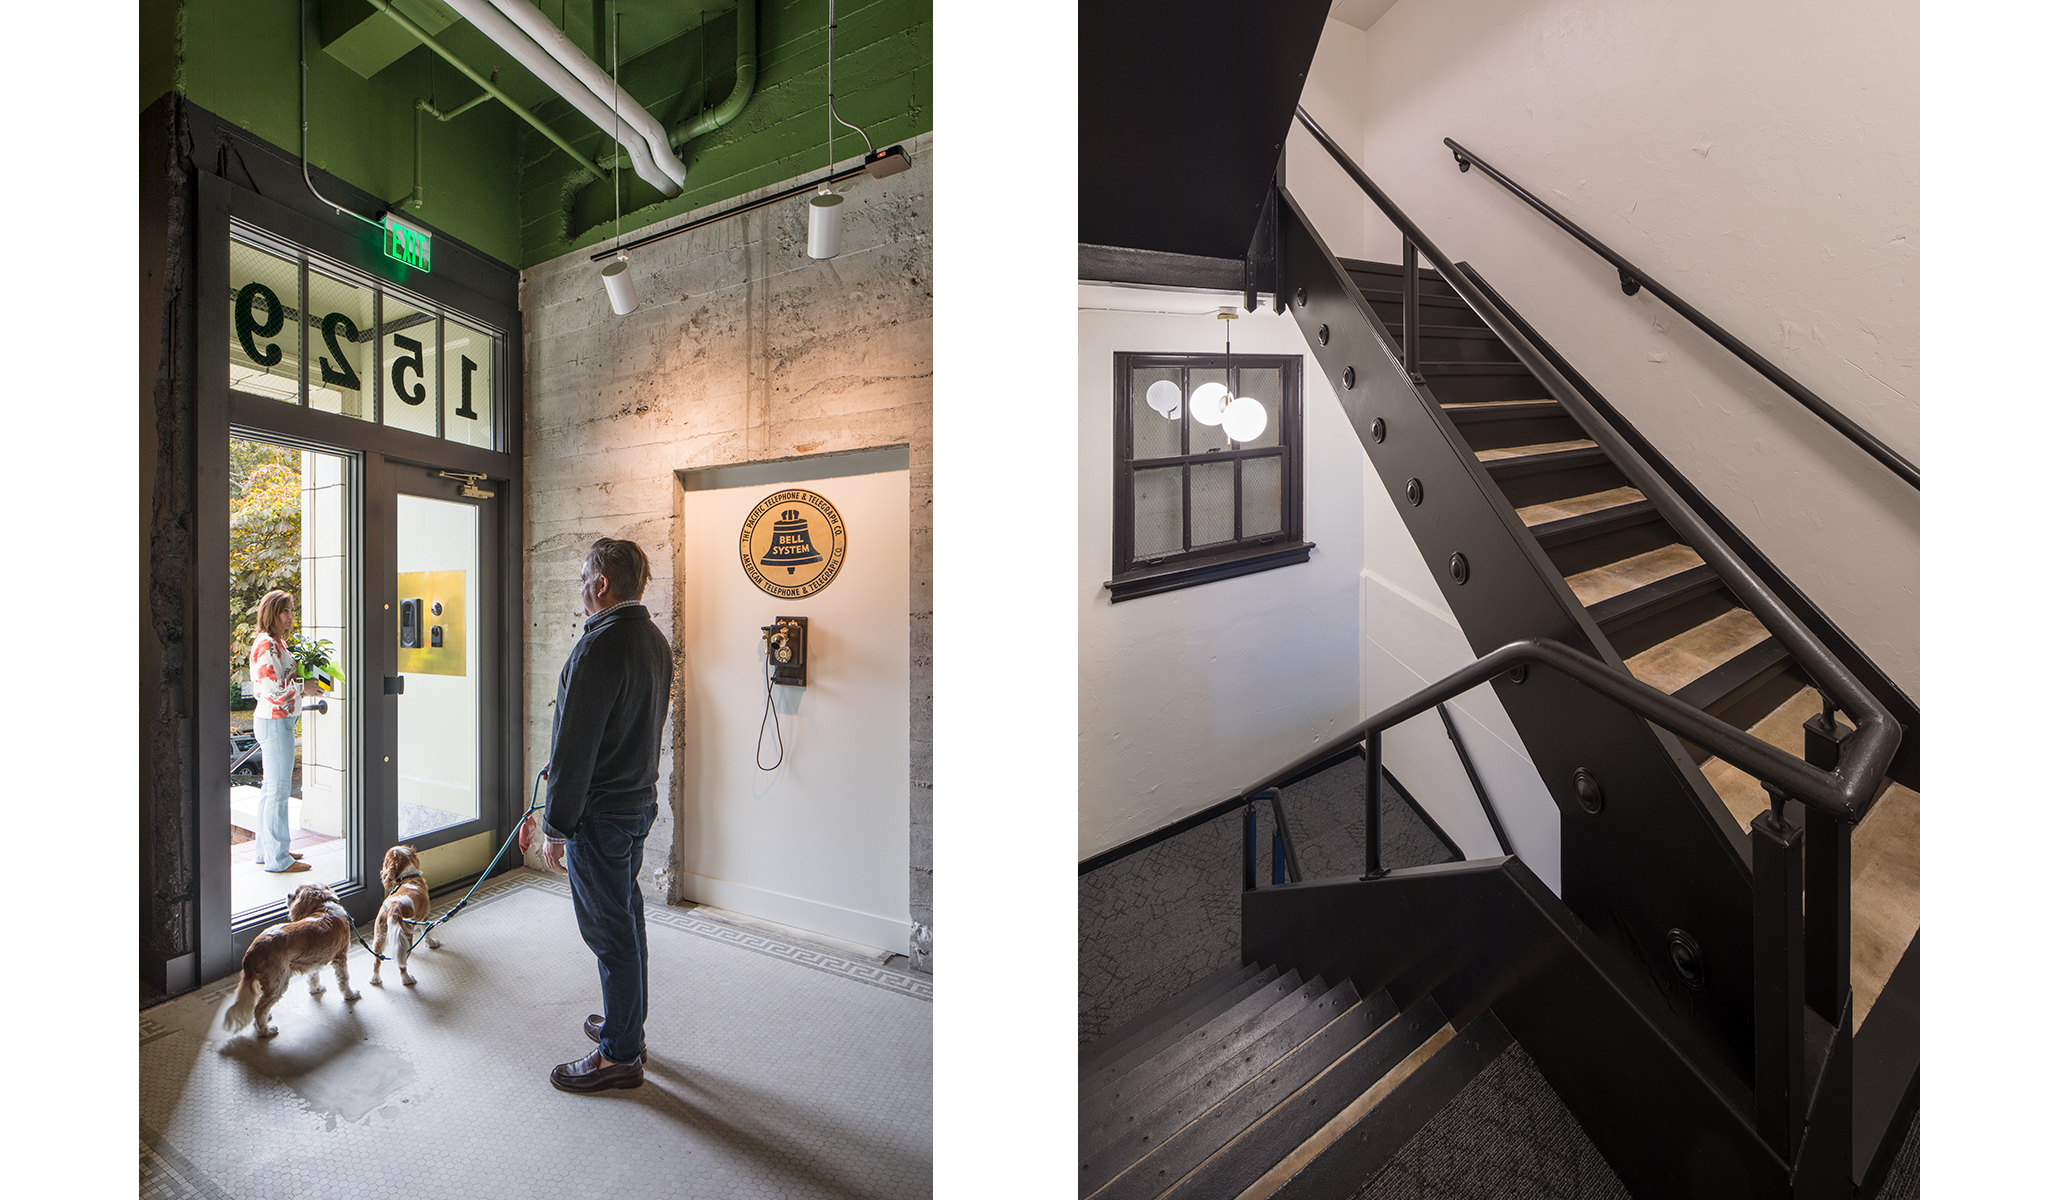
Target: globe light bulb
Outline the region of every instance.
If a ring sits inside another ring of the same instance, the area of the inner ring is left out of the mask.
[[[1267,415],[1264,406],[1252,397],[1240,397],[1230,401],[1223,414],[1222,423],[1226,435],[1231,441],[1243,443],[1258,439],[1266,431]]]
[[[1177,384],[1168,380],[1158,380],[1148,388],[1146,398],[1147,404],[1153,411],[1170,420],[1174,419],[1178,416],[1181,405],[1181,393]]]
[[[1230,397],[1229,390],[1223,384],[1212,382],[1200,385],[1192,393],[1190,399],[1190,412],[1199,423],[1210,426],[1216,426],[1222,422],[1225,406]]]

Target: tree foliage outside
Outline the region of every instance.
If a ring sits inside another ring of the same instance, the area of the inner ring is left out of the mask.
[[[240,439],[231,439],[230,594],[232,633],[231,677],[247,671],[249,651],[257,633],[256,616],[259,601],[272,589],[293,593],[298,608],[301,589],[301,455],[298,450]]]

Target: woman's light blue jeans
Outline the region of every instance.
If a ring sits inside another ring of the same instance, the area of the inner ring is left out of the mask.
[[[291,863],[288,807],[294,761],[294,717],[272,718],[254,718],[254,731],[260,746],[263,766],[263,782],[255,840],[258,865],[271,872],[284,872]]]

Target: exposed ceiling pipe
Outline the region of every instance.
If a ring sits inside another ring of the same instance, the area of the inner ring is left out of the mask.
[[[686,170],[672,154],[661,133],[660,144],[674,169],[661,168],[650,143],[635,128],[627,115],[621,116],[487,0],[447,0],[448,5],[523,65],[544,84],[617,140],[631,157],[636,174],[668,197],[680,195]],[[625,97],[626,110],[631,107],[655,128],[655,123],[643,109]]]
[[[756,15],[759,0],[738,0],[736,12],[736,59],[734,88],[728,97],[717,107],[675,127],[669,135],[669,143],[676,148],[695,138],[727,125],[743,111],[755,88],[758,70]]]
[[[686,166],[672,153],[666,129],[633,98],[621,92],[613,78],[584,54],[567,36],[527,0],[488,0],[601,101],[619,115],[624,125],[644,139],[654,161],[676,185],[668,194],[677,195],[686,178]]]

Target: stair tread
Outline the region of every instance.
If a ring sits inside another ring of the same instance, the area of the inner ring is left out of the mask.
[[[1478,461],[1487,462],[1513,458],[1534,457],[1573,451],[1598,449],[1597,443],[1589,439],[1573,439],[1569,440],[1521,446],[1501,447],[1474,451]]]
[[[1676,693],[1769,639],[1769,631],[1745,608],[1735,608],[1696,626],[1628,659],[1626,665],[1635,677],[1666,693]]]
[[[1135,1042],[1118,1056],[1102,1059],[1094,1069],[1078,1073],[1080,1093],[1085,1098],[1097,1092],[1192,1031],[1196,1026],[1209,1022],[1274,982],[1281,975],[1277,968],[1270,966],[1243,978],[1232,987],[1212,998],[1180,1021],[1170,1024]]]
[[[1079,1113],[1083,1132],[1103,1126],[1127,1108],[1144,1103],[1192,1065],[1228,1054],[1261,1036],[1324,994],[1320,981],[1305,981],[1293,970],[1233,1006],[1183,1034],[1156,1053],[1082,1096]]]
[[[1450,1040],[1451,1027],[1428,996],[1361,1042],[1251,1124],[1167,1191],[1168,1200],[1195,1200],[1237,1196],[1274,1166],[1306,1143],[1342,1111],[1381,1084],[1399,1065],[1408,1064],[1400,1080],[1431,1054],[1424,1047],[1430,1039]]]
[[[1361,1001],[1351,981],[1338,984],[1243,1047],[1224,1055],[1210,1070],[1183,1080],[1169,1080],[1144,1102],[1152,1107],[1108,1122],[1095,1130],[1082,1130],[1079,1149],[1083,1162],[1080,1182],[1084,1190],[1098,1188],[1189,1124],[1195,1117],[1263,1073]],[[1368,1001],[1376,1024],[1394,1014],[1394,1004],[1384,993]]]
[[[1427,375],[1482,375],[1531,376],[1531,370],[1521,362],[1505,361],[1420,360],[1420,372]]]
[[[1241,1194],[1238,1200],[1260,1200],[1277,1192],[1310,1163],[1350,1132],[1380,1104],[1404,1085],[1455,1039],[1457,1031],[1447,1022],[1429,1038],[1279,1161]]]
[[[1892,783],[1854,832],[1851,844],[1850,876],[1852,883],[1850,972],[1854,998],[1854,1027],[1859,1029],[1919,927],[1920,851],[1919,793]],[[1804,752],[1803,723],[1823,709],[1820,692],[1808,686],[1748,729],[1747,733],[1785,752],[1801,758]],[[1767,794],[1750,774],[1714,757],[1706,760],[1700,769],[1744,831],[1769,804]]]
[[[1420,332],[1426,336],[1457,338],[1473,338],[1484,340],[1501,341],[1500,336],[1484,325],[1461,325],[1420,322]],[[1384,324],[1390,328],[1391,332],[1400,334],[1402,324],[1400,320],[1385,320]]]
[[[1128,1048],[1128,1043],[1171,1020],[1176,1020],[1205,1004],[1238,981],[1259,973],[1260,965],[1234,961],[1211,972],[1199,980],[1080,1048],[1078,1068],[1083,1075],[1106,1063],[1108,1059]]]
[[[1458,421],[1466,414],[1493,414],[1498,417],[1510,417],[1524,415],[1550,416],[1563,414],[1565,411],[1557,400],[1520,399],[1508,400],[1441,402],[1441,408]]]
[[[1542,502],[1520,508],[1516,512],[1527,527],[1537,527],[1551,522],[1645,502],[1645,495],[1633,487],[1625,486],[1594,493]]]
[[[1642,587],[1681,575],[1706,564],[1695,549],[1684,543],[1675,543],[1567,577],[1566,581],[1580,603],[1589,608]]]
[[[1338,1060],[1373,1037],[1386,1035],[1391,1042],[1410,1039],[1399,1034],[1412,1021],[1428,1022],[1418,1006],[1400,1017],[1386,994],[1378,994],[1351,1007],[1259,1074],[1205,1109],[1180,1128],[1165,1134],[1157,1146],[1092,1195],[1092,1200],[1148,1200],[1157,1197]],[[1399,1060],[1408,1051],[1407,1047],[1394,1051]]]

